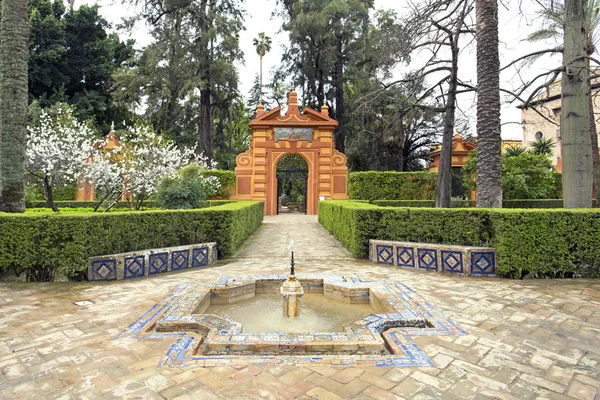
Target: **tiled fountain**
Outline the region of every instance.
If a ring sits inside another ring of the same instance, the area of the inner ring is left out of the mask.
[[[411,339],[416,336],[449,336],[465,334],[462,330],[408,287],[399,281],[363,281],[356,275],[294,274],[293,261],[290,275],[223,276],[215,285],[183,284],[148,311],[118,336],[134,335],[141,340],[160,339],[176,340],[160,364],[199,366],[264,364],[328,364],[333,365],[368,364],[398,366],[422,366],[433,365],[428,357]]]

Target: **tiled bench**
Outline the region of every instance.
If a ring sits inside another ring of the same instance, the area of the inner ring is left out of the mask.
[[[217,246],[215,241],[209,243],[197,244],[148,250],[92,257],[88,258],[88,280],[118,280],[134,278],[191,268],[206,266],[217,261]]]
[[[469,275],[494,276],[496,271],[496,254],[494,248],[484,247],[465,246],[393,241],[369,240],[369,260],[374,263],[436,271]]]

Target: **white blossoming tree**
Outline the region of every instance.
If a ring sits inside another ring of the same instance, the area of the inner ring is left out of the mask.
[[[59,105],[52,116],[42,110],[39,120],[35,125],[28,127],[27,148],[27,158],[28,172],[33,176],[38,178],[42,188],[42,192],[48,205],[55,213],[59,211],[53,200],[53,188],[59,185],[66,185],[77,180],[83,167],[93,151],[95,140],[93,131],[83,123],[79,122],[74,115],[71,107],[64,105]]]
[[[155,133],[151,127],[140,125],[127,129],[121,140],[121,146],[110,151],[96,153],[85,169],[84,176],[88,183],[92,184],[105,193],[98,206],[105,201],[109,199],[108,211],[118,201],[125,196],[131,198],[137,211],[146,199],[157,192],[160,181],[165,178],[174,176],[175,171],[191,163],[200,164],[202,168],[208,169],[204,159],[196,155],[193,149],[177,147],[173,142]]]

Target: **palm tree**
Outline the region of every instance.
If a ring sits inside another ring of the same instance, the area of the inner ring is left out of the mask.
[[[24,212],[25,167],[26,151],[26,130],[28,107],[28,47],[29,39],[28,0],[2,0],[2,15],[0,21],[0,212]]]
[[[552,156],[554,147],[557,145],[553,138],[546,138],[541,138],[529,143],[532,148],[531,152],[534,154]]]
[[[260,79],[259,83],[260,93],[260,101],[262,104],[262,79],[263,75],[262,70],[262,62],[263,56],[271,50],[271,46],[272,42],[270,37],[266,36],[264,32],[260,32],[258,35],[258,38],[254,38],[253,43],[256,49],[257,54],[259,55],[260,61]]]
[[[508,157],[518,156],[526,152],[526,150],[523,146],[519,145],[513,145],[515,146],[510,146],[506,148],[504,155]]]
[[[478,177],[477,200],[477,207],[492,208],[502,208],[502,176],[501,153],[500,106],[499,72],[498,11],[497,0],[476,0],[477,79],[477,119],[478,153],[477,173]]]
[[[559,40],[563,39],[566,13],[564,4],[560,2],[551,2],[549,7],[543,9],[540,14],[546,21],[547,25],[543,28],[529,35],[527,41],[536,41],[550,39],[554,39]],[[598,41],[600,37],[600,0],[586,0],[582,6],[584,15],[584,26],[587,34],[586,39],[585,49],[587,57],[587,67],[590,72],[590,58],[596,50]],[[600,157],[594,112],[593,101],[593,97],[591,92],[592,84],[591,78],[587,78],[590,93],[588,106],[590,122],[589,125],[592,156],[593,174],[593,185],[596,189],[596,193],[600,191]],[[563,111],[561,115],[567,115]],[[562,122],[561,124],[561,130],[563,130]],[[565,161],[563,156],[563,165]]]

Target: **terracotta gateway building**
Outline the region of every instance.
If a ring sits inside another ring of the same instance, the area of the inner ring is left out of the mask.
[[[258,105],[256,118],[249,122],[252,132],[250,149],[238,155],[236,159],[236,181],[235,194],[230,198],[240,200],[260,200],[265,202],[265,215],[279,214],[284,183],[294,182],[295,186],[303,193],[297,197],[302,199],[300,211],[312,215],[318,214],[318,200],[337,200],[348,199],[347,190],[347,175],[346,156],[334,149],[333,131],[339,123],[328,116],[328,106],[323,106],[319,112],[305,107],[303,114],[299,111],[296,92],[291,92],[288,97],[288,108],[285,115],[281,115],[279,106],[265,113],[262,105]]]

